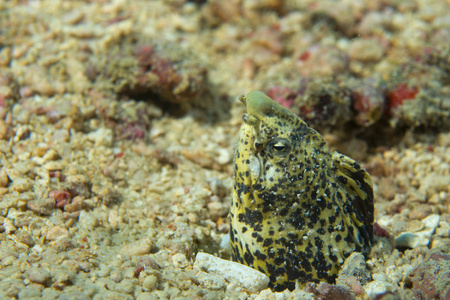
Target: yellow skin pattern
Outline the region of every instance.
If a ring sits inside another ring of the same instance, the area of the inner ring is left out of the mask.
[[[296,283],[303,287],[309,281],[334,283],[340,268],[346,258],[353,252],[369,252],[373,237],[373,186],[369,174],[352,159],[336,152],[330,152],[327,143],[320,134],[310,127],[300,118],[259,91],[254,91],[238,98],[246,105],[247,113],[244,117],[235,149],[235,177],[230,214],[230,234],[233,260],[249,266],[268,275],[270,279],[270,287],[276,291],[281,291],[287,288],[294,290]]]

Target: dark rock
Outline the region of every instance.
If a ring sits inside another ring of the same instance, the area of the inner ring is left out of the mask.
[[[430,299],[445,300],[450,299],[450,255],[436,250],[427,256],[424,262],[419,265],[414,272],[412,278],[412,289],[416,298],[419,299]]]
[[[350,292],[347,288],[337,285],[332,285],[324,283],[317,285],[314,283],[308,283],[305,288],[305,291],[316,295],[318,299],[323,300],[354,300],[355,298],[354,294]]]

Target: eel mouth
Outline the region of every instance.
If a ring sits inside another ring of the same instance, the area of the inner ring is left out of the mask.
[[[245,140],[249,142],[247,144],[243,143],[239,144],[239,152],[247,158],[249,162],[242,161],[240,168],[244,171],[249,171],[249,182],[251,186],[255,185],[257,181],[261,176],[263,168],[263,163],[262,159],[259,154],[260,150],[256,145],[255,146],[257,137],[255,127],[251,125],[244,121],[241,127],[240,132],[240,136],[239,140]]]
[[[246,106],[247,112],[242,119],[244,123],[240,129],[244,132],[243,137],[247,136],[251,140],[253,140],[251,149],[244,149],[248,151],[249,162],[247,166],[250,174],[250,182],[254,185],[261,177],[264,166],[264,162],[260,155],[261,152],[264,145],[264,139],[261,133],[261,121],[269,115],[274,113],[275,111],[284,110],[284,108],[260,91],[253,91],[245,95],[240,96],[239,100]]]

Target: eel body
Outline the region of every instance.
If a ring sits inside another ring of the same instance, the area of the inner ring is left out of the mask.
[[[327,143],[319,133],[310,127],[300,118],[259,91],[253,91],[239,98],[246,106],[248,113],[244,115],[235,149],[234,163],[235,165],[234,184],[230,214],[230,234],[233,260],[254,268],[268,275],[270,279],[270,287],[277,291],[295,288],[296,283],[302,286],[308,282],[321,282],[334,283],[341,265],[352,252],[369,252],[373,237],[373,188],[370,176],[355,160],[336,152],[330,152]]]

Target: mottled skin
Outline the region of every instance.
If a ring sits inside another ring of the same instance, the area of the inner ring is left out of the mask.
[[[270,279],[270,287],[277,291],[294,288],[297,281],[301,286],[310,281],[334,283],[341,265],[352,252],[368,252],[373,238],[373,195],[372,182],[368,173],[349,157],[330,151],[323,137],[298,117],[260,92],[254,91],[240,98],[247,108],[235,150],[235,178],[232,205],[230,212],[231,226],[230,230],[233,260],[254,268],[268,275]]]

